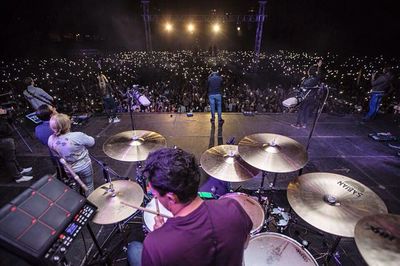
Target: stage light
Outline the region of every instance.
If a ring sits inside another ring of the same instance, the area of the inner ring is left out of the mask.
[[[189,23],[187,26],[187,29],[189,33],[193,33],[195,31],[195,27],[193,23]]]
[[[212,27],[213,32],[216,33],[220,32],[221,28],[219,24],[217,23],[215,23]]]
[[[241,29],[239,25],[237,28],[237,31],[240,31]]]
[[[164,27],[167,32],[171,32],[173,29],[173,25],[171,23],[167,22]]]

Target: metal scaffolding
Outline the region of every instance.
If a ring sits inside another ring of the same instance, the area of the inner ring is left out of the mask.
[[[149,5],[150,1],[148,0],[142,0],[141,2],[143,9],[143,16],[145,32],[146,50],[148,51],[152,51],[152,44],[151,31],[150,22]]]
[[[258,59],[260,53],[262,38],[263,28],[265,17],[266,17],[265,12],[265,6],[267,1],[259,1],[259,9],[257,17],[257,28],[255,42],[255,51],[254,49],[255,54],[254,54],[256,59]]]
[[[256,59],[258,59],[260,52],[262,39],[263,27],[266,16],[265,13],[266,8],[265,8],[267,1],[259,1],[259,9],[257,15],[197,15],[175,16],[172,18],[176,21],[183,21],[204,22],[216,21],[223,22],[236,22],[237,24],[243,22],[257,22],[257,29],[256,33],[254,54]],[[150,0],[141,0],[143,8],[143,18],[145,29],[145,35],[146,47],[147,51],[152,51],[152,46],[151,31],[150,22],[159,21],[163,20],[165,17],[158,15],[149,15],[149,6]]]

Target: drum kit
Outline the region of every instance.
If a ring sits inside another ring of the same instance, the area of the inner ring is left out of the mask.
[[[309,162],[307,152],[301,144],[291,138],[275,134],[262,133],[246,136],[236,145],[222,145],[210,148],[203,153],[200,159],[202,169],[213,178],[230,183],[247,182],[262,173],[261,183],[258,189],[246,193],[234,190],[218,198],[231,198],[239,202],[253,222],[249,243],[244,252],[244,265],[318,265],[317,261],[307,249],[307,245],[301,244],[283,233],[290,222],[292,214],[277,206],[267,197],[260,197],[264,192],[272,191],[278,174],[299,171]],[[308,224],[319,230],[336,237],[335,242],[326,254],[324,263],[328,263],[335,252],[341,237],[355,238],[356,245],[366,262],[372,265],[395,265],[400,259],[400,216],[389,214],[384,202],[369,188],[353,179],[342,175],[318,172],[300,175],[290,182],[287,189],[287,196],[291,209]],[[98,188],[87,198],[99,208],[92,222],[103,225],[124,223],[143,210],[143,226],[145,233],[153,231],[155,214],[168,218],[174,216],[154,198],[146,200],[146,181],[137,173],[136,182],[127,180],[110,181]],[[155,132],[140,130],[121,132],[109,138],[103,145],[104,152],[110,157],[120,161],[140,163],[146,159],[149,153],[166,146],[166,138]],[[264,179],[267,173],[275,173],[274,181],[269,188],[264,189]],[[274,220],[279,232],[272,232],[267,225]],[[140,207],[145,202],[145,207]]]

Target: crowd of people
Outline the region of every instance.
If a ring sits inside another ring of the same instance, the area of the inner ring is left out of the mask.
[[[139,92],[150,100],[151,104],[145,107],[135,104],[131,105],[135,111],[154,112],[198,112],[211,111],[207,95],[207,79],[213,66],[217,66],[223,79],[222,92],[222,112],[241,112],[248,111],[257,113],[290,111],[281,104],[284,99],[293,96],[308,68],[317,62],[321,55],[284,51],[268,54],[262,53],[256,62],[252,52],[238,51],[234,52],[220,51],[212,58],[207,52],[194,54],[190,51],[164,52],[146,52],[134,51],[104,55],[84,56],[67,58],[17,59],[9,61],[0,61],[0,93],[12,91],[20,110],[25,113],[33,110],[24,98],[28,97],[23,92],[27,86],[24,82],[28,77],[53,98],[59,110],[70,114],[80,112],[102,112],[107,102],[110,106],[110,100],[104,101],[105,81],[108,89],[105,94],[111,94],[116,108],[118,112],[127,112],[129,108],[125,92],[135,84],[139,86]],[[382,70],[384,66],[390,66],[395,75],[391,87],[396,88],[398,84],[397,72],[400,66],[395,58],[375,57],[343,57],[329,53],[322,56],[323,60],[322,70],[323,76],[322,81],[332,89],[324,111],[342,113],[366,112],[368,108],[369,93],[371,89],[371,78],[374,73]],[[392,90],[382,101],[382,111],[386,111],[398,102],[398,91]],[[118,119],[115,114],[111,114],[110,120]]]
[[[395,74],[399,67],[394,60],[381,57],[345,58],[330,54],[323,56],[280,51],[271,55],[262,54],[256,60],[251,52],[220,52],[211,56],[206,53],[193,53],[189,51],[176,52],[126,52],[103,56],[71,58],[26,59],[0,62],[2,97],[10,97],[9,102],[1,101],[0,115],[5,116],[8,112],[7,106],[11,105],[24,114],[33,111],[43,122],[35,127],[35,135],[40,142],[48,147],[49,155],[58,173],[59,178],[75,179],[82,189],[81,193],[87,197],[94,190],[92,162],[87,148],[95,145],[95,139],[82,132],[71,132],[71,119],[66,113],[89,112],[106,112],[110,123],[119,123],[117,112],[137,111],[148,112],[211,112],[210,122],[214,124],[216,112],[219,125],[223,125],[222,112],[280,112],[287,111],[281,101],[304,92],[307,96],[298,105],[298,118],[294,128],[305,128],[309,117],[320,101],[319,92],[331,88],[326,110],[334,112],[367,112],[364,121],[374,118],[382,102],[384,111],[396,103],[398,79]],[[154,217],[154,226],[143,242],[132,241],[127,247],[128,265],[242,265],[243,251],[248,243],[253,223],[245,209],[234,199],[204,200],[197,194],[200,181],[200,171],[194,155],[177,148],[165,148],[150,153],[142,171],[157,205],[161,203],[173,216],[166,220],[159,214]],[[15,146],[8,120],[0,118],[0,154],[8,171],[17,183],[33,180],[32,167],[21,168],[16,158]],[[229,229],[225,224],[228,219],[230,223]]]

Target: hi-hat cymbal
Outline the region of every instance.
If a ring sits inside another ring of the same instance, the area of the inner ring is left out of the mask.
[[[376,215],[368,216],[361,219],[357,224],[355,228],[355,242],[362,256],[369,265],[373,265],[390,266],[399,265],[400,259],[400,215],[386,214],[378,214]]]
[[[110,137],[103,145],[103,150],[106,155],[116,160],[129,162],[144,161],[148,156],[150,152],[157,150],[166,146],[166,140],[163,136],[158,133],[150,131],[142,130],[135,130],[133,131],[128,131],[122,132]]]
[[[321,230],[334,235],[346,237],[354,237],[354,230],[357,222],[365,216],[380,213],[386,213],[388,212],[385,204],[374,192],[364,185],[346,176],[330,173],[310,173],[299,176],[289,183],[287,194],[290,205],[299,216],[308,223]]]
[[[304,147],[298,142],[285,136],[275,134],[263,133],[246,136],[240,141],[238,150],[241,157],[249,164],[258,169],[270,172],[279,173],[284,173],[296,171],[304,167],[308,160],[308,156]]]
[[[239,156],[238,151],[238,145],[218,145],[220,146],[213,147],[204,152],[201,157],[200,162],[202,167],[206,173],[215,178],[223,181],[234,182],[240,182],[248,180],[259,174],[260,170],[253,167],[248,164]]]
[[[134,214],[136,210],[131,207],[121,204],[121,202],[126,202],[138,206],[142,204],[144,196],[144,193],[141,187],[135,182],[128,180],[111,181],[114,191],[109,190],[109,182],[99,187],[88,196],[88,200],[98,207],[97,212],[92,221],[98,224],[111,224],[119,222]]]

